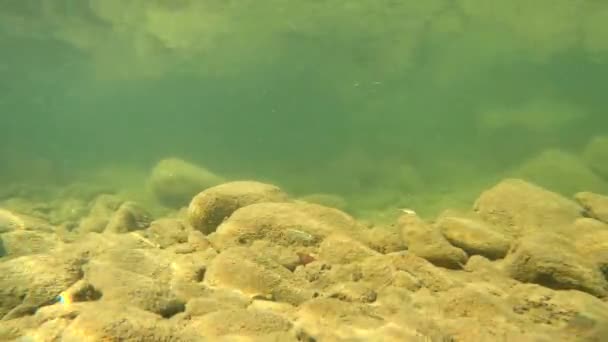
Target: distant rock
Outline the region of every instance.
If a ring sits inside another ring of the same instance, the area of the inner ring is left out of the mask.
[[[176,158],[168,158],[160,161],[153,169],[148,180],[148,186],[160,203],[168,207],[177,208],[187,205],[194,195],[206,189],[224,182],[223,178],[204,168]]]
[[[578,192],[590,189],[601,192],[608,192],[608,181],[597,175],[590,167],[585,164],[584,160],[575,155],[555,149],[551,149],[543,152],[531,159],[525,162],[518,168],[510,173],[512,176],[530,181],[537,185],[565,195],[569,197]]]
[[[608,196],[605,196],[589,192],[580,192],[575,195],[575,199],[584,209],[587,216],[594,218],[605,223],[608,223]]]
[[[143,208],[136,203],[128,201],[122,204],[111,217],[104,231],[112,233],[125,233],[137,230],[142,230],[149,227],[152,220],[151,215]]]
[[[475,202],[474,209],[482,220],[504,229],[506,233],[516,237],[529,232],[540,231],[554,231],[571,224],[582,215],[583,208],[573,201],[560,195],[520,179],[505,179],[490,189],[483,192]]]
[[[335,208],[341,210],[345,210],[348,206],[347,201],[342,197],[338,195],[333,194],[319,193],[314,193],[316,194],[311,194],[298,198],[298,200],[322,205]]]
[[[111,217],[124,201],[116,196],[107,194],[103,194],[96,197],[91,203],[88,215],[81,220],[78,227],[78,231],[82,233],[93,232],[99,233],[104,231]]]
[[[240,208],[256,203],[273,202],[287,202],[288,196],[281,189],[273,185],[251,181],[234,181],[215,186],[203,191],[195,196],[190,202],[187,213],[188,219],[192,226],[205,234],[209,234],[215,231],[217,227],[235,211]]]
[[[608,181],[608,136],[597,136],[591,140],[585,148],[583,153],[584,159],[591,169],[599,175]]]

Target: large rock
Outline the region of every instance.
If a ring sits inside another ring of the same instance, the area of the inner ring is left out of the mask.
[[[102,301],[118,303],[135,307],[158,314],[165,317],[169,317],[184,310],[184,304],[172,289],[170,280],[172,275],[171,270],[172,261],[168,254],[155,250],[122,249],[118,248],[108,250],[90,260],[84,268],[86,281],[92,285],[96,290],[102,293]]]
[[[169,158],[161,161],[154,167],[148,180],[149,188],[162,205],[178,208],[187,205],[193,196],[202,191],[208,188],[219,184],[224,181],[221,177],[206,169],[176,158]]]
[[[81,220],[77,230],[82,233],[93,232],[100,233],[104,231],[109,221],[113,214],[120,206],[124,201],[113,195],[103,194],[98,196],[92,201],[88,215]]]
[[[605,223],[608,223],[608,197],[593,193],[589,192],[582,192],[575,195],[575,199],[585,210],[585,214],[590,217],[596,219]]]
[[[569,230],[564,232],[568,238],[572,241],[579,255],[587,260],[596,264],[602,272],[608,281],[608,224],[589,218],[582,218],[577,220],[573,226]]]
[[[351,263],[356,261],[360,261],[368,257],[380,255],[380,253],[366,246],[360,242],[342,234],[333,234],[326,237],[319,247],[319,258],[324,261],[334,264],[338,264]]]
[[[608,180],[608,136],[599,136],[592,139],[585,148],[584,153],[584,158],[587,164],[593,170],[599,175],[604,178]]]
[[[213,288],[230,289],[241,293],[250,298],[259,298],[273,300],[298,305],[313,297],[313,292],[304,286],[303,279],[292,273],[274,260],[249,248],[241,247],[234,247],[224,251],[214,258],[207,269],[204,279],[205,284]]]
[[[553,192],[544,189],[534,184],[518,179],[506,179],[480,195],[474,205],[474,209],[483,220],[502,228],[508,233],[516,237],[534,231],[553,231],[571,224],[582,215],[583,208],[573,201]]]
[[[506,236],[502,232],[488,224],[464,217],[448,216],[440,218],[437,222],[436,225],[444,236],[452,245],[462,249],[469,255],[481,255],[490,259],[496,259],[503,258],[507,253],[510,247],[511,239]]]
[[[267,311],[251,309],[227,309],[213,312],[203,316],[197,317],[191,320],[186,327],[186,332],[191,332],[201,334],[206,337],[213,338],[217,338],[221,336],[229,337],[225,341],[250,341],[254,337],[261,337],[258,341],[283,341],[278,339],[261,338],[269,334],[279,332],[286,332],[291,329],[292,323],[284,317]]]
[[[255,203],[272,202],[284,202],[288,200],[288,196],[278,187],[268,184],[251,181],[235,181],[212,187],[196,195],[191,201],[188,207],[188,219],[191,225],[205,234],[209,234],[215,231],[218,225],[238,209]]]
[[[11,232],[0,234],[0,257],[7,255],[8,256],[13,257],[33,254],[37,254],[49,252],[61,245],[61,242],[55,234],[33,231],[21,230],[16,230]]]
[[[534,283],[555,289],[571,289],[583,291],[599,297],[605,297],[608,293],[608,282],[596,264],[580,255],[570,240],[560,235],[552,233],[533,233],[515,242],[513,246],[505,260],[505,271],[512,277],[517,280],[528,283]]]
[[[461,249],[450,244],[437,228],[425,222],[413,213],[406,213],[399,218],[397,225],[401,230],[403,239],[408,247],[408,251],[420,257],[425,259],[438,266],[455,269],[461,268],[466,262],[468,258],[467,254]]]
[[[282,246],[317,246],[326,237],[335,232],[356,233],[360,231],[361,227],[352,217],[338,210],[314,204],[300,203],[257,203],[236,210],[231,216],[218,227],[216,232],[209,236],[210,241],[216,248],[223,249],[232,246],[245,246],[250,245],[257,240],[267,240]]]
[[[60,293],[65,290],[82,277],[81,260],[47,255],[40,254],[36,255],[18,257],[0,263],[0,319],[7,319],[15,318],[31,314],[42,306],[52,304]]]

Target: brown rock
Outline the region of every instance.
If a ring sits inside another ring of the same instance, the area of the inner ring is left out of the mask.
[[[33,314],[39,307],[53,303],[59,294],[82,277],[81,260],[41,254],[33,255],[14,258],[0,263],[0,317],[5,320]]]
[[[496,259],[503,258],[507,253],[510,247],[511,239],[501,232],[490,225],[485,223],[466,218],[456,217],[443,217],[435,224],[443,235],[452,245],[462,249],[469,255],[481,255],[491,259]]]
[[[608,197],[593,193],[589,192],[580,192],[575,195],[575,199],[584,209],[587,216],[594,218],[605,223],[608,223]]]
[[[0,235],[0,257],[5,256],[13,257],[34,254],[51,252],[61,245],[61,241],[58,239],[57,235],[43,232],[22,230],[17,230],[6,233]]]
[[[360,242],[353,239],[343,234],[332,234],[324,239],[319,248],[319,259],[334,264],[344,264],[359,261],[371,256],[381,255],[379,253],[371,249]]]
[[[278,187],[268,184],[251,181],[235,181],[212,187],[196,195],[191,201],[188,207],[188,219],[191,225],[205,234],[209,234],[215,231],[217,227],[235,211],[240,208],[256,203],[271,202],[284,202],[288,200],[287,195]]]
[[[448,242],[438,229],[428,224],[414,214],[406,213],[399,218],[397,225],[401,230],[403,239],[408,247],[408,251],[420,257],[425,259],[438,266],[455,269],[461,268],[465,264],[468,257],[466,253],[461,249],[453,246]]]
[[[212,288],[231,289],[239,292],[250,298],[262,298],[290,303],[297,305],[313,297],[313,292],[307,289],[302,279],[272,259],[251,249],[242,247],[235,247],[223,251],[211,262],[205,274],[204,283]]]
[[[249,338],[262,335],[263,336],[275,332],[285,332],[291,329],[292,323],[283,317],[267,311],[248,309],[229,309],[216,311],[193,319],[186,326],[186,331],[192,331],[206,337],[232,336],[233,340],[238,340],[239,336]]]
[[[513,278],[522,282],[539,284],[554,289],[574,289],[589,293],[599,297],[605,297],[608,293],[608,282],[603,276],[596,264],[578,254],[571,241],[562,236],[551,233],[535,233],[516,241],[505,260],[505,271]]]
[[[151,216],[144,209],[134,202],[125,202],[117,210],[110,219],[104,231],[104,232],[117,233],[125,233],[137,230],[142,230],[148,227],[151,222]]]
[[[482,193],[475,203],[474,209],[483,220],[502,228],[507,232],[516,237],[529,232],[538,231],[553,231],[573,223],[577,218],[581,217],[582,208],[574,202],[555,193],[519,179],[506,179],[490,189]]]
[[[355,232],[361,230],[359,224],[350,216],[338,210],[314,204],[300,203],[257,203],[239,209],[227,220],[219,226],[216,232],[209,236],[210,240],[215,247],[221,250],[233,246],[249,246],[253,241],[264,239],[283,246],[316,246],[327,236],[335,232]]]

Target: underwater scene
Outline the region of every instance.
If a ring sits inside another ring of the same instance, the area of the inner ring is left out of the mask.
[[[608,2],[595,0],[411,0],[307,1],[285,0],[3,0],[0,7],[0,342],[176,341],[318,342],[329,341],[608,341],[608,21]]]

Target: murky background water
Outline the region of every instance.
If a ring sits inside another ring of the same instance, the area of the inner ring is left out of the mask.
[[[607,143],[588,144],[608,132],[605,89],[608,85],[608,5],[602,1],[542,0],[492,1],[482,0],[382,1],[238,1],[60,0],[56,1],[4,1],[0,6],[0,181],[5,187],[18,183],[50,185],[79,180],[104,182],[117,187],[132,187],[136,193],[152,166],[162,158],[178,157],[203,166],[230,179],[248,178],[273,182],[298,195],[322,192],[342,195],[349,203],[349,210],[360,214],[409,206],[429,215],[445,207],[468,206],[482,188],[505,176],[520,176],[567,195],[583,190],[608,192],[608,176],[592,155],[606,155]]]

